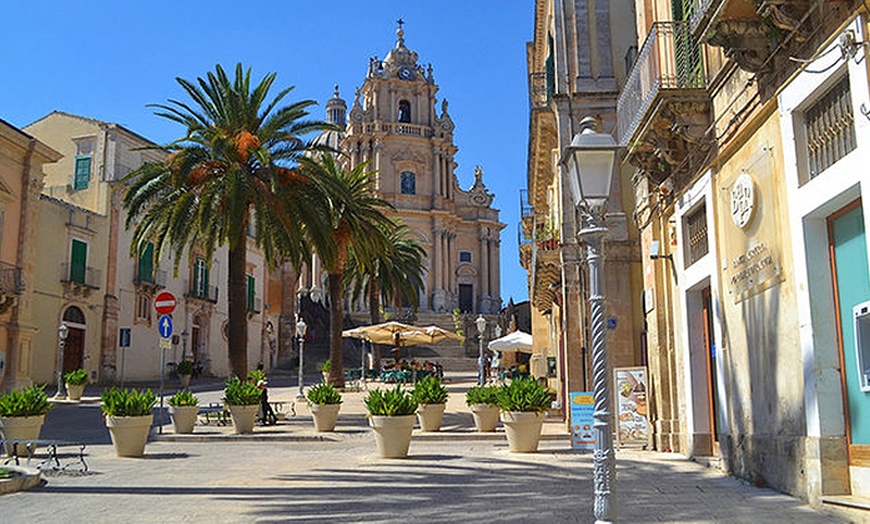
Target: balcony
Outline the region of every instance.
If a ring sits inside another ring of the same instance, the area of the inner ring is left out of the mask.
[[[247,309],[248,313],[255,314],[259,314],[262,310],[262,301],[260,297],[256,297],[251,300],[250,298],[247,302]]]
[[[0,297],[15,295],[21,295],[24,291],[24,282],[22,276],[22,268],[16,266],[5,262],[0,262]]]
[[[93,289],[99,289],[101,285],[101,270],[88,266],[82,269],[81,267],[75,268],[68,263],[63,263],[61,267],[61,283]]]
[[[193,299],[206,301],[212,303],[217,303],[218,299],[218,288],[215,286],[198,284],[195,286],[193,282],[189,282],[187,287],[188,291],[185,293],[185,297]]]
[[[687,21],[654,23],[618,100],[619,141],[626,149],[628,161],[659,183],[671,175],[671,171],[679,166],[681,171],[689,171],[696,166],[686,162],[704,156],[709,145],[704,138],[711,121],[711,100],[707,88],[708,79],[705,67],[703,49],[692,36]]]
[[[134,284],[141,287],[151,289],[166,288],[167,272],[164,270],[158,270],[149,275],[137,273],[134,277]]]

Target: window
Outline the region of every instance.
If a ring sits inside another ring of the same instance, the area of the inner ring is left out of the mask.
[[[203,258],[197,257],[194,262],[193,269],[193,283],[191,291],[193,296],[201,298],[208,298],[208,269],[206,262]]]
[[[149,241],[141,251],[138,262],[137,275],[137,281],[152,283],[154,282],[154,244]]]
[[[809,179],[813,178],[855,149],[856,145],[855,128],[852,107],[849,77],[846,75],[816,101],[805,111],[805,121]]]
[[[73,239],[71,243],[71,249],[69,271],[69,281],[81,284],[85,283],[87,255],[87,244],[84,242],[79,240]]]
[[[91,170],[91,156],[77,156],[75,159],[75,165],[74,182],[73,186],[74,190],[83,190],[88,188]]]
[[[142,292],[137,292],[136,299],[136,321],[141,322],[150,323],[151,319],[151,304],[152,302],[151,297],[148,293]]]
[[[472,261],[472,253],[469,251],[459,251],[459,262],[461,263],[465,262],[466,263],[471,263]]]
[[[400,100],[398,107],[398,122],[409,123],[411,122],[411,116],[410,114],[411,110],[410,103],[406,100]]]
[[[401,174],[401,194],[409,194],[411,195],[416,194],[416,178],[413,172],[406,171]]]
[[[709,252],[706,213],[706,205],[702,204],[697,208],[689,213],[685,218],[686,244],[686,267],[690,266],[705,256]]]
[[[251,275],[246,275],[247,309],[249,311],[255,311],[255,296],[256,282],[255,278]]]

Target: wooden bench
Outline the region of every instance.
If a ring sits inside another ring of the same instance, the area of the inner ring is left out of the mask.
[[[27,461],[25,465],[29,466],[34,458],[37,448],[42,447],[46,450],[46,456],[35,467],[43,472],[63,472],[74,471],[85,474],[88,470],[88,466],[85,460],[85,452],[86,444],[79,442],[73,442],[57,440],[48,440],[36,439],[32,440],[14,439],[4,439],[1,444],[11,451],[3,465],[13,462],[16,466],[20,465],[20,459],[26,457]],[[74,458],[62,465],[58,451],[59,447],[77,447],[79,451],[74,453]]]

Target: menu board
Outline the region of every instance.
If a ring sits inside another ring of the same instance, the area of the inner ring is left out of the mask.
[[[589,392],[572,392],[570,396],[571,398],[571,411],[572,445],[573,449],[582,450],[593,450],[595,445],[593,432],[594,416],[594,402],[593,393]]]
[[[634,445],[647,446],[649,437],[646,370],[642,367],[632,367],[630,368],[615,368],[614,373],[617,439],[620,446],[629,446]]]

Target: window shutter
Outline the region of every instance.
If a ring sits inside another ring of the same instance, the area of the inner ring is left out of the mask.
[[[88,188],[91,169],[91,156],[82,156],[80,157],[76,157],[75,162],[74,189],[77,190],[83,190]]]
[[[246,275],[247,287],[247,308],[250,312],[254,309],[255,293],[255,278],[250,275]]]
[[[138,268],[138,281],[143,282],[153,282],[153,259],[154,245],[150,241],[145,247],[140,254]]]
[[[86,265],[87,257],[87,243],[73,239],[71,247],[70,272],[69,278],[71,282],[74,282],[84,284],[85,282]]]

